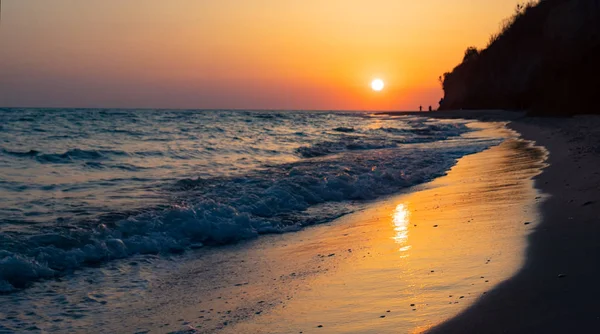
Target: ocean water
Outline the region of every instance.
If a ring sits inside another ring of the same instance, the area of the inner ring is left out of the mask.
[[[293,232],[309,225],[327,222],[359,208],[364,203],[430,180],[445,173],[462,156],[482,151],[501,140],[477,135],[477,128],[462,120],[443,121],[411,116],[391,116],[352,112],[183,110],[0,109],[0,292],[7,293],[25,288],[40,280],[76,275],[76,270],[142,254],[167,254],[174,255],[194,249],[232,243],[270,233]]]

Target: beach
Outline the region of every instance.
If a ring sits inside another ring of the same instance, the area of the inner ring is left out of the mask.
[[[503,138],[502,142],[479,152],[463,156],[444,175],[381,198],[353,203],[354,211],[331,221],[288,233],[265,234],[253,239],[216,247],[203,247],[182,253],[151,255],[140,254],[77,270],[63,277],[39,282],[23,291],[2,296],[13,307],[4,310],[5,324],[13,323],[30,332],[69,330],[79,332],[94,332],[193,333],[470,333],[564,332],[573,329],[595,329],[598,325],[595,259],[598,250],[597,203],[600,181],[598,151],[598,118],[584,116],[567,119],[529,118],[520,113],[482,111],[435,113],[426,116],[471,119],[463,122],[476,131],[461,134],[459,141]],[[317,210],[336,209],[333,202]]]

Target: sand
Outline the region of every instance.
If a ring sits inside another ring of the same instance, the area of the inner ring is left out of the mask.
[[[549,161],[550,165],[535,181],[536,188],[551,195],[542,205],[542,222],[529,237],[525,263],[522,269],[513,277],[497,287],[459,316],[433,329],[431,333],[546,333],[597,332],[600,327],[600,275],[599,271],[600,235],[600,117],[580,116],[568,119],[536,118],[522,118],[511,123],[510,127],[518,131],[527,139],[534,140],[548,149],[550,153]]]

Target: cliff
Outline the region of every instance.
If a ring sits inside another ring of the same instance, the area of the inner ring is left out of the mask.
[[[445,96],[440,106],[440,110],[457,109],[509,109],[530,110],[531,114],[544,115],[567,115],[579,113],[600,113],[600,109],[596,105],[596,100],[600,98],[600,86],[597,82],[600,77],[600,0],[545,0],[518,6],[514,15],[506,21],[501,31],[491,37],[487,48],[480,50],[468,48],[462,63],[441,78]]]

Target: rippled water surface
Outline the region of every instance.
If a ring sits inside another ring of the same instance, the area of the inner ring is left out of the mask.
[[[304,226],[327,221],[354,210],[357,203],[397,192],[406,187],[427,181],[444,173],[463,155],[480,151],[499,141],[472,135],[475,130],[463,121],[442,121],[406,116],[384,116],[361,113],[285,111],[99,110],[49,109],[0,109],[0,263],[0,291],[6,292],[21,288],[38,279],[56,277],[80,267],[139,254],[175,253],[205,245],[229,243],[267,233],[294,231]]]

